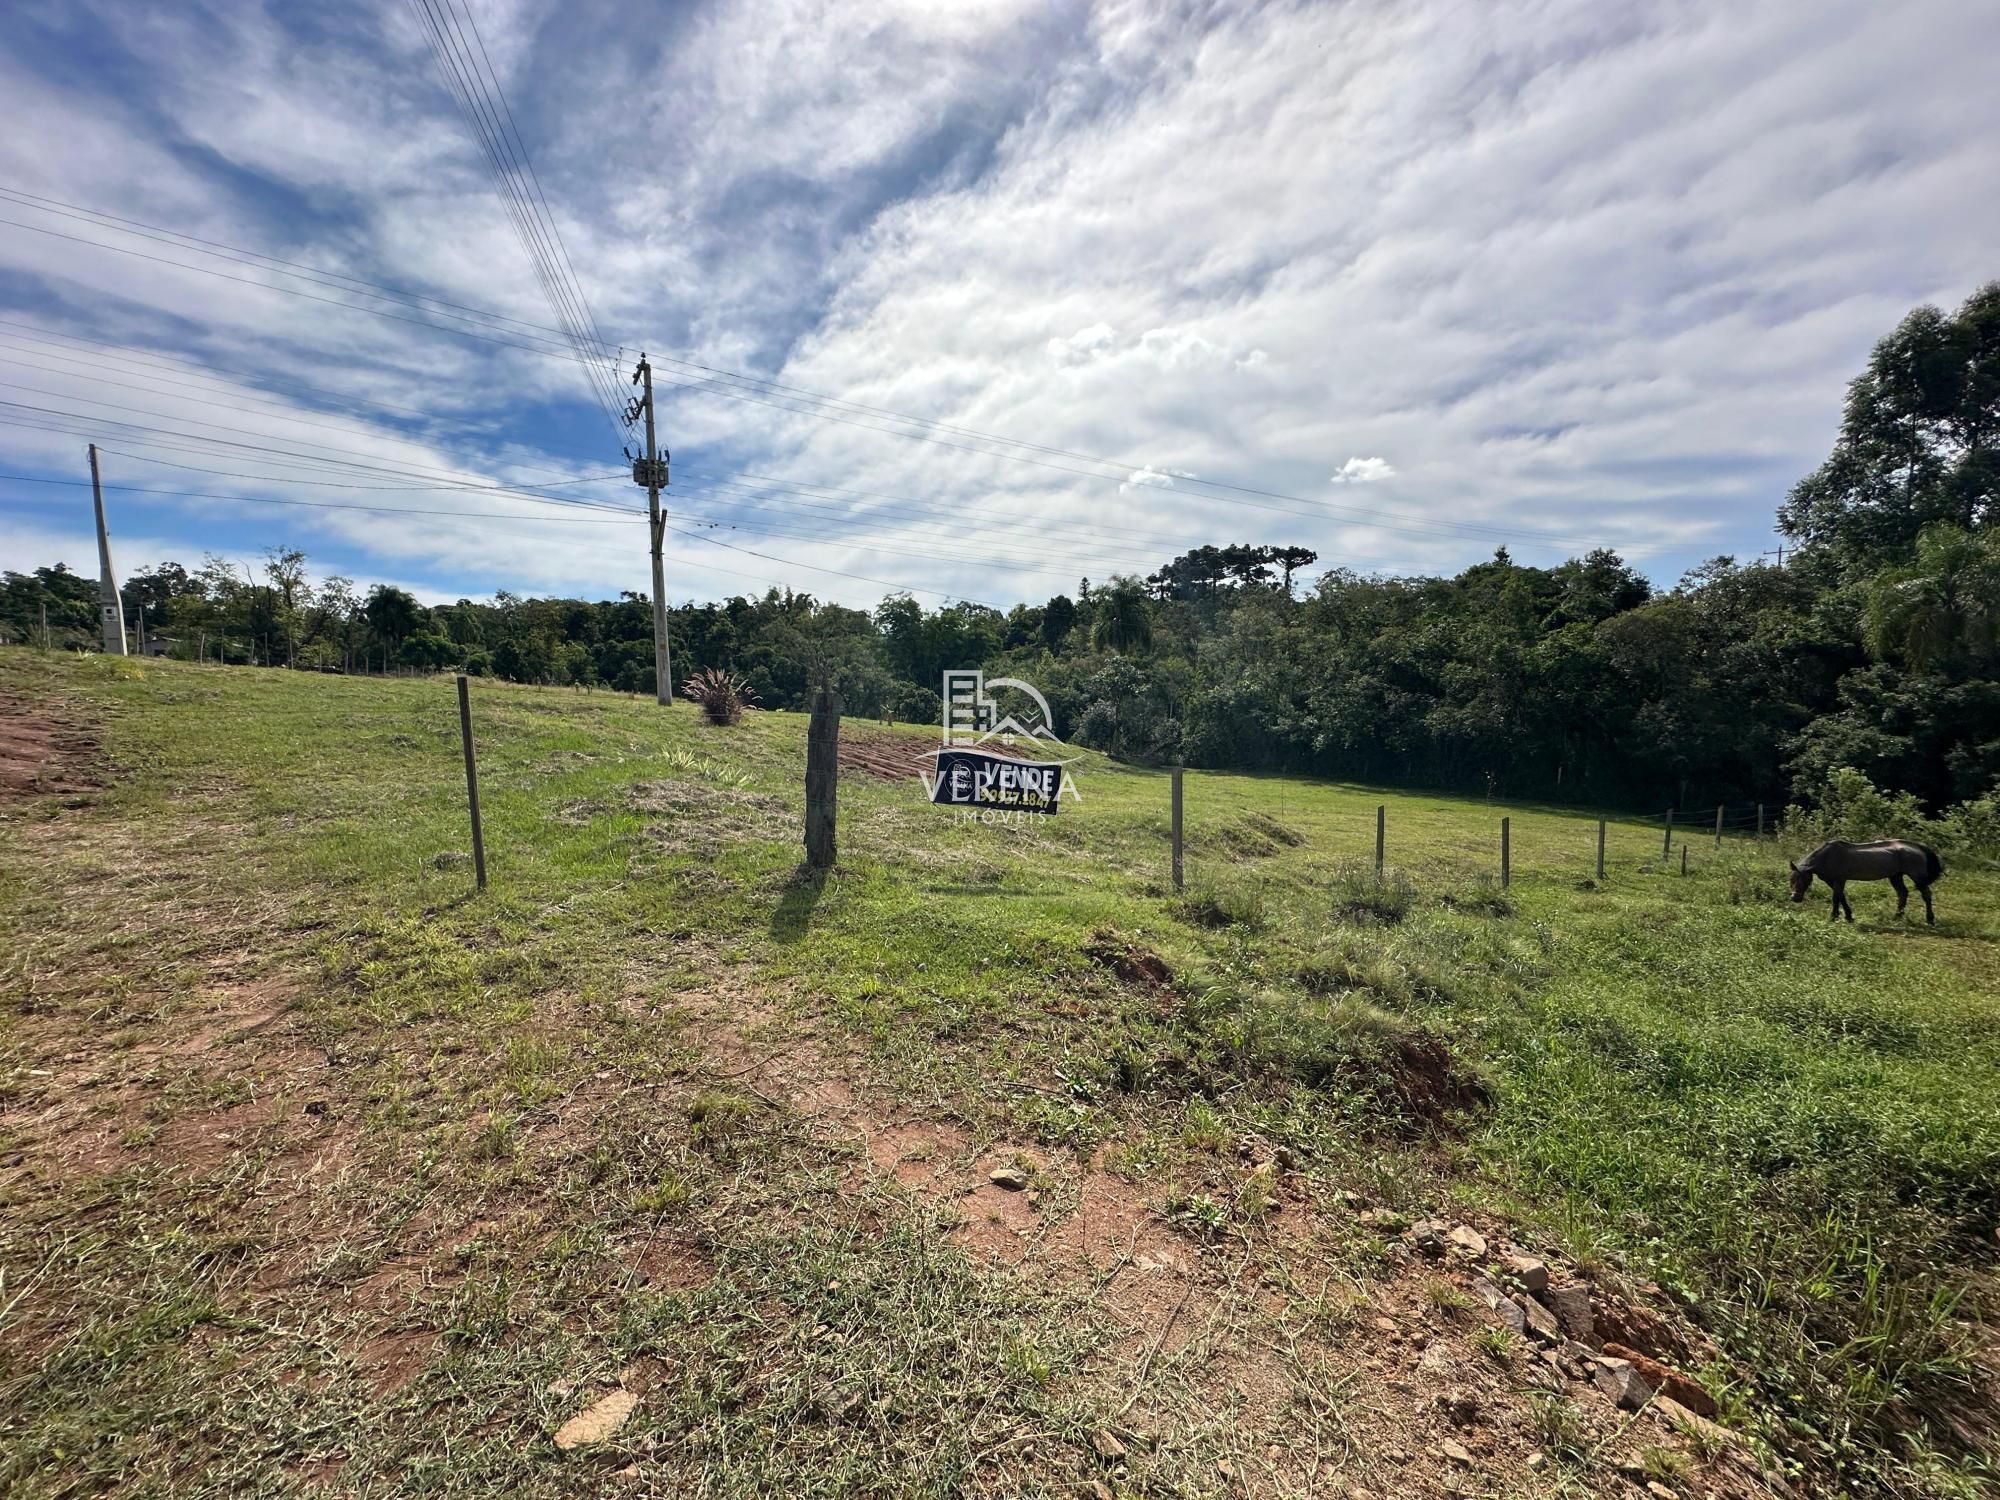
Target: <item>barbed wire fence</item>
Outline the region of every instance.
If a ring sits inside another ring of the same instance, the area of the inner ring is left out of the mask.
[[[1776,848],[1784,837],[1783,807],[1755,802],[1670,807],[1653,816],[1488,801],[1485,821],[1461,799],[1421,792],[1396,793],[1371,802],[1352,788],[1326,787],[1323,795],[1296,782],[1172,768],[1165,822],[1170,840],[1166,868],[1175,892],[1248,878],[1261,884],[1285,878],[1281,856],[1300,847],[1328,879],[1473,883],[1504,892],[1523,878],[1602,882],[1622,876],[1681,876],[1701,873],[1723,859]]]

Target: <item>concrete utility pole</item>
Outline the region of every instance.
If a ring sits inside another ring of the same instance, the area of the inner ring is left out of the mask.
[[[643,385],[642,407],[645,425],[646,447],[644,459],[634,462],[634,480],[647,488],[649,500],[649,525],[651,541],[652,595],[655,633],[656,681],[657,701],[662,705],[672,704],[671,663],[663,556],[664,517],[660,506],[659,491],[668,481],[667,463],[657,452],[651,366],[643,354],[631,382]]]
[[[107,654],[128,655],[123,611],[112,561],[101,490],[97,450],[94,443],[89,445],[89,459],[92,478],[97,536],[100,559],[100,606],[103,649]]]

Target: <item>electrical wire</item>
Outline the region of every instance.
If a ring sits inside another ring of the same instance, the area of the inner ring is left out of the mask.
[[[793,387],[662,355],[655,357],[662,363],[712,372],[714,379],[687,382],[660,375],[660,382],[671,388],[711,394],[805,416],[930,443],[984,457],[1020,462],[1101,481],[1129,483],[1133,463],[1030,443],[917,417],[891,413],[892,420],[936,430],[917,432],[885,427],[825,409],[843,398],[821,397]],[[1233,502],[1306,519],[1343,518],[1366,527],[1425,538],[1473,538],[1569,547],[1597,545],[1592,539],[1522,528],[1489,527],[1471,523],[1390,518],[1382,511],[1196,476],[1176,476],[1174,489],[1162,488],[1161,494],[1179,499],[1214,499],[1223,497],[1195,492],[1221,490],[1242,498]],[[346,302],[205,267],[9,219],[0,219],[6,224],[256,286],[469,337],[492,344],[589,363],[589,355],[561,349],[531,333],[518,336],[535,340],[531,345],[465,328],[448,328],[429,320]],[[976,436],[982,442],[1069,456],[1114,472],[1101,472],[1012,452],[973,446],[934,435],[948,430]],[[757,388],[819,404],[804,406],[755,394]],[[860,403],[843,403],[863,412],[886,413],[885,408],[869,408]],[[750,389],[717,385],[723,375]],[[1269,503],[1280,500],[1303,511]],[[226,251],[208,252],[231,258]]]

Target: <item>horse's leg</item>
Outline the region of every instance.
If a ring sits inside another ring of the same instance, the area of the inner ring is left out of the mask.
[[[1840,917],[1843,898],[1843,885],[1839,882],[1829,879],[1827,883],[1832,894],[1831,899],[1830,921],[1838,921]]]
[[[1854,923],[1854,915],[1850,898],[1846,895],[1844,883],[1841,889],[1842,901],[1845,909],[1846,919],[1849,924]]]
[[[1927,882],[1919,886],[1919,891],[1923,898],[1926,909],[1926,925],[1934,925],[1934,911],[1930,886]]]
[[[1899,919],[1904,916],[1908,897],[1908,889],[1901,874],[1893,874],[1889,878],[1898,900],[1897,913]]]

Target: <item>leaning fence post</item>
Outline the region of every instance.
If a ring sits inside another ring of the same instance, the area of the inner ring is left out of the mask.
[[[477,888],[483,891],[487,885],[475,758],[469,704],[468,678],[464,673],[457,676],[457,690],[465,771],[468,795]]]
[[[1757,806],[1757,838],[1761,841],[1765,835],[1765,805],[1760,802]]]
[[[1724,817],[1724,806],[1719,804],[1716,811],[1715,830],[1715,840],[1718,850],[1722,842]]]
[[[1501,838],[1500,843],[1501,865],[1501,883],[1504,890],[1510,885],[1511,872],[1510,863],[1510,818],[1504,816],[1501,820]]]
[[[1597,825],[1596,862],[1596,878],[1601,881],[1605,876],[1606,820],[1599,818]]]
[[[1171,871],[1173,887],[1178,894],[1183,888],[1183,767],[1176,766],[1171,769]]]
[[[1666,811],[1664,824],[1665,831],[1663,849],[1663,857],[1670,854],[1672,849],[1673,811],[1671,807]]]
[[[1386,805],[1378,805],[1376,821],[1375,852],[1375,872],[1379,881],[1383,873],[1385,858],[1385,839]]]

